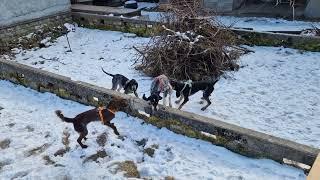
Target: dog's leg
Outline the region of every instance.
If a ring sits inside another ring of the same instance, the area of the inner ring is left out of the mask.
[[[86,148],[89,146],[82,144],[82,141],[81,143],[82,139],[84,139],[87,134],[88,133],[82,132],[81,132],[79,137],[78,137],[77,141],[82,148]]]
[[[138,98],[139,98],[138,94],[135,90],[134,92],[134,95]]]
[[[113,124],[115,123],[107,123],[106,125],[113,129],[113,130],[116,135],[120,135],[115,125]]]
[[[122,88],[121,84],[120,86],[119,84],[117,91],[118,91],[119,93]]]
[[[188,102],[189,98],[187,95],[185,98],[184,96],[184,100],[182,104],[180,105],[178,109],[180,110],[184,104],[186,104]]]
[[[184,97],[183,97],[182,93],[179,98],[179,100],[176,100],[175,103],[178,104],[182,101]]]
[[[165,91],[163,94],[163,106],[166,106],[166,100],[168,93]]]
[[[112,79],[112,89],[110,90],[116,90],[117,88],[117,83],[114,83]]]
[[[169,107],[172,107],[172,102],[171,104],[172,100],[172,91],[169,91]]]
[[[211,102],[208,96],[207,96],[203,98],[207,101],[207,105],[200,109],[203,111],[209,106],[211,105]]]
[[[203,104],[205,99],[204,97],[201,97],[201,99],[199,103],[199,104]]]

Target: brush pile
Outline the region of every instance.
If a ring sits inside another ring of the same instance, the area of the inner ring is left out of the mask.
[[[171,0],[169,7],[168,13],[162,17],[162,25],[158,27],[160,31],[159,35],[152,37],[149,43],[142,47],[135,47],[137,54],[136,68],[151,76],[156,76],[164,74],[171,78],[181,80],[185,80],[189,79],[193,80],[214,79],[218,78],[227,71],[234,71],[240,69],[237,60],[240,55],[246,52],[246,50],[237,46],[237,38],[235,34],[214,20],[213,16],[208,16],[209,12],[205,12],[201,6],[201,0]]]

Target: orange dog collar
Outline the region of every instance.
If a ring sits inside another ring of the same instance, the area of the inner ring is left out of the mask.
[[[114,115],[115,115],[115,112],[111,110],[104,107],[98,107],[98,111],[100,118],[100,119],[103,124],[105,123],[105,120],[102,112],[105,108],[106,109],[111,113]]]

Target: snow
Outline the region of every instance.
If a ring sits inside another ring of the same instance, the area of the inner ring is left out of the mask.
[[[138,8],[141,9],[147,9],[154,8],[158,6],[158,3],[154,3],[144,2],[138,2]]]
[[[279,18],[279,19],[274,18],[258,17],[245,17],[225,16],[215,16],[215,19],[222,24],[228,27],[230,26],[234,28],[251,28],[256,31],[300,31],[306,29],[313,29],[312,25],[313,25],[320,28],[320,22],[314,21],[316,22],[300,21],[291,21]],[[160,19],[166,14],[163,12],[150,12],[142,11],[142,15],[150,18],[149,19],[149,20],[156,21],[160,21]]]
[[[222,23],[227,26],[231,25],[236,28],[252,28],[253,30],[260,31],[300,31],[306,29],[312,29],[312,25],[315,25],[316,27],[320,27],[320,22],[297,21],[291,21],[283,19],[270,18],[260,17],[245,17],[223,16],[217,16],[216,19]]]
[[[212,105],[204,112],[199,109],[203,106],[199,104],[201,92],[191,96],[190,100],[181,110],[197,113],[200,115],[218,119],[230,123],[301,143],[320,148],[320,103],[320,63],[319,59],[320,53],[314,52],[304,52],[292,49],[273,47],[251,47],[256,52],[240,57],[241,63],[243,67],[230,78],[221,80],[216,84],[215,89],[211,97]],[[149,41],[149,39],[136,37],[126,33],[77,28],[75,32],[70,32],[68,36],[73,52],[66,52],[68,48],[66,37],[60,37],[51,47],[28,51],[14,50],[18,53],[15,61],[31,66],[69,77],[73,79],[91,83],[102,87],[111,88],[111,78],[103,73],[100,68],[102,67],[111,73],[121,73],[127,77],[136,79],[140,85],[138,91],[140,98],[144,93],[148,95],[152,79],[137,71],[133,67],[135,52],[132,46],[138,46]],[[55,61],[44,61],[44,63],[36,63],[44,60],[43,56],[47,59],[55,59]]]
[[[117,113],[114,122],[123,138],[123,140],[114,135],[111,129],[101,125],[99,121],[90,123],[88,127],[89,133],[86,144],[90,146],[86,149],[81,149],[75,139],[79,136],[73,129],[72,125],[61,121],[53,112],[60,108],[66,116],[72,117],[81,112],[93,108],[70,101],[61,99],[51,93],[41,93],[4,81],[0,81],[0,106],[4,108],[0,112],[1,123],[0,142],[6,139],[10,140],[9,148],[1,149],[0,164],[6,164],[0,171],[0,179],[10,179],[14,177],[26,179],[63,179],[67,178],[78,179],[109,179],[124,179],[121,172],[114,174],[115,164],[126,160],[134,161],[142,177],[158,179],[173,175],[177,179],[305,179],[303,171],[265,159],[252,159],[230,152],[224,148],[215,146],[207,142],[175,134],[163,128],[159,129],[153,126],[142,123],[142,120],[127,116],[125,113]],[[70,133],[70,150],[61,157],[53,155],[56,151],[65,147],[62,143],[63,133]],[[143,146],[139,146],[136,142],[143,139],[147,139],[145,147],[157,147],[153,158],[143,153]],[[107,158],[99,158],[97,162],[90,161],[84,162],[86,158],[99,151],[106,151]],[[107,141],[105,145],[99,146],[96,141],[97,137],[103,133],[107,133]],[[43,151],[30,155],[29,151],[40,146],[46,147]],[[55,165],[45,165],[44,156],[49,156]]]

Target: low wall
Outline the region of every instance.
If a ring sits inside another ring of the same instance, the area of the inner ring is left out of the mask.
[[[84,27],[121,31],[135,33],[139,36],[147,36],[154,35],[156,32],[155,28],[152,28],[156,25],[159,25],[159,22],[138,19],[114,17],[106,16],[95,14],[76,12],[72,12],[72,17],[75,22]],[[275,46],[280,46],[311,51],[320,51],[320,37],[305,36],[288,34],[278,33],[264,32],[260,32],[249,30],[235,29],[231,29],[239,38],[243,40],[243,44],[252,45]]]
[[[315,148],[300,144],[248,129],[240,127],[217,120],[170,108],[161,106],[159,110],[149,117],[139,114],[139,109],[150,114],[151,110],[150,106],[144,101],[138,98],[126,95],[107,89],[79,81],[74,81],[69,78],[13,62],[0,59],[0,79],[8,80],[15,83],[43,92],[52,92],[63,98],[68,99],[89,105],[97,106],[100,104],[107,104],[114,97],[119,97],[127,99],[130,106],[122,110],[129,114],[141,118],[147,122],[159,127],[165,127],[175,132],[186,135],[190,137],[203,139],[217,145],[226,147],[228,149],[237,153],[251,157],[260,158],[267,158],[282,163],[284,158],[312,166],[320,150]],[[212,135],[205,135],[201,132],[208,133]]]
[[[44,38],[50,37],[52,41],[57,37],[61,36],[61,34],[64,28],[64,23],[68,22],[72,22],[71,16],[70,12],[60,12],[62,13],[55,14],[48,16],[43,16],[43,17],[12,24],[8,26],[4,26],[0,27],[0,54],[9,53],[12,48],[21,47],[27,49],[39,46],[39,44]]]

